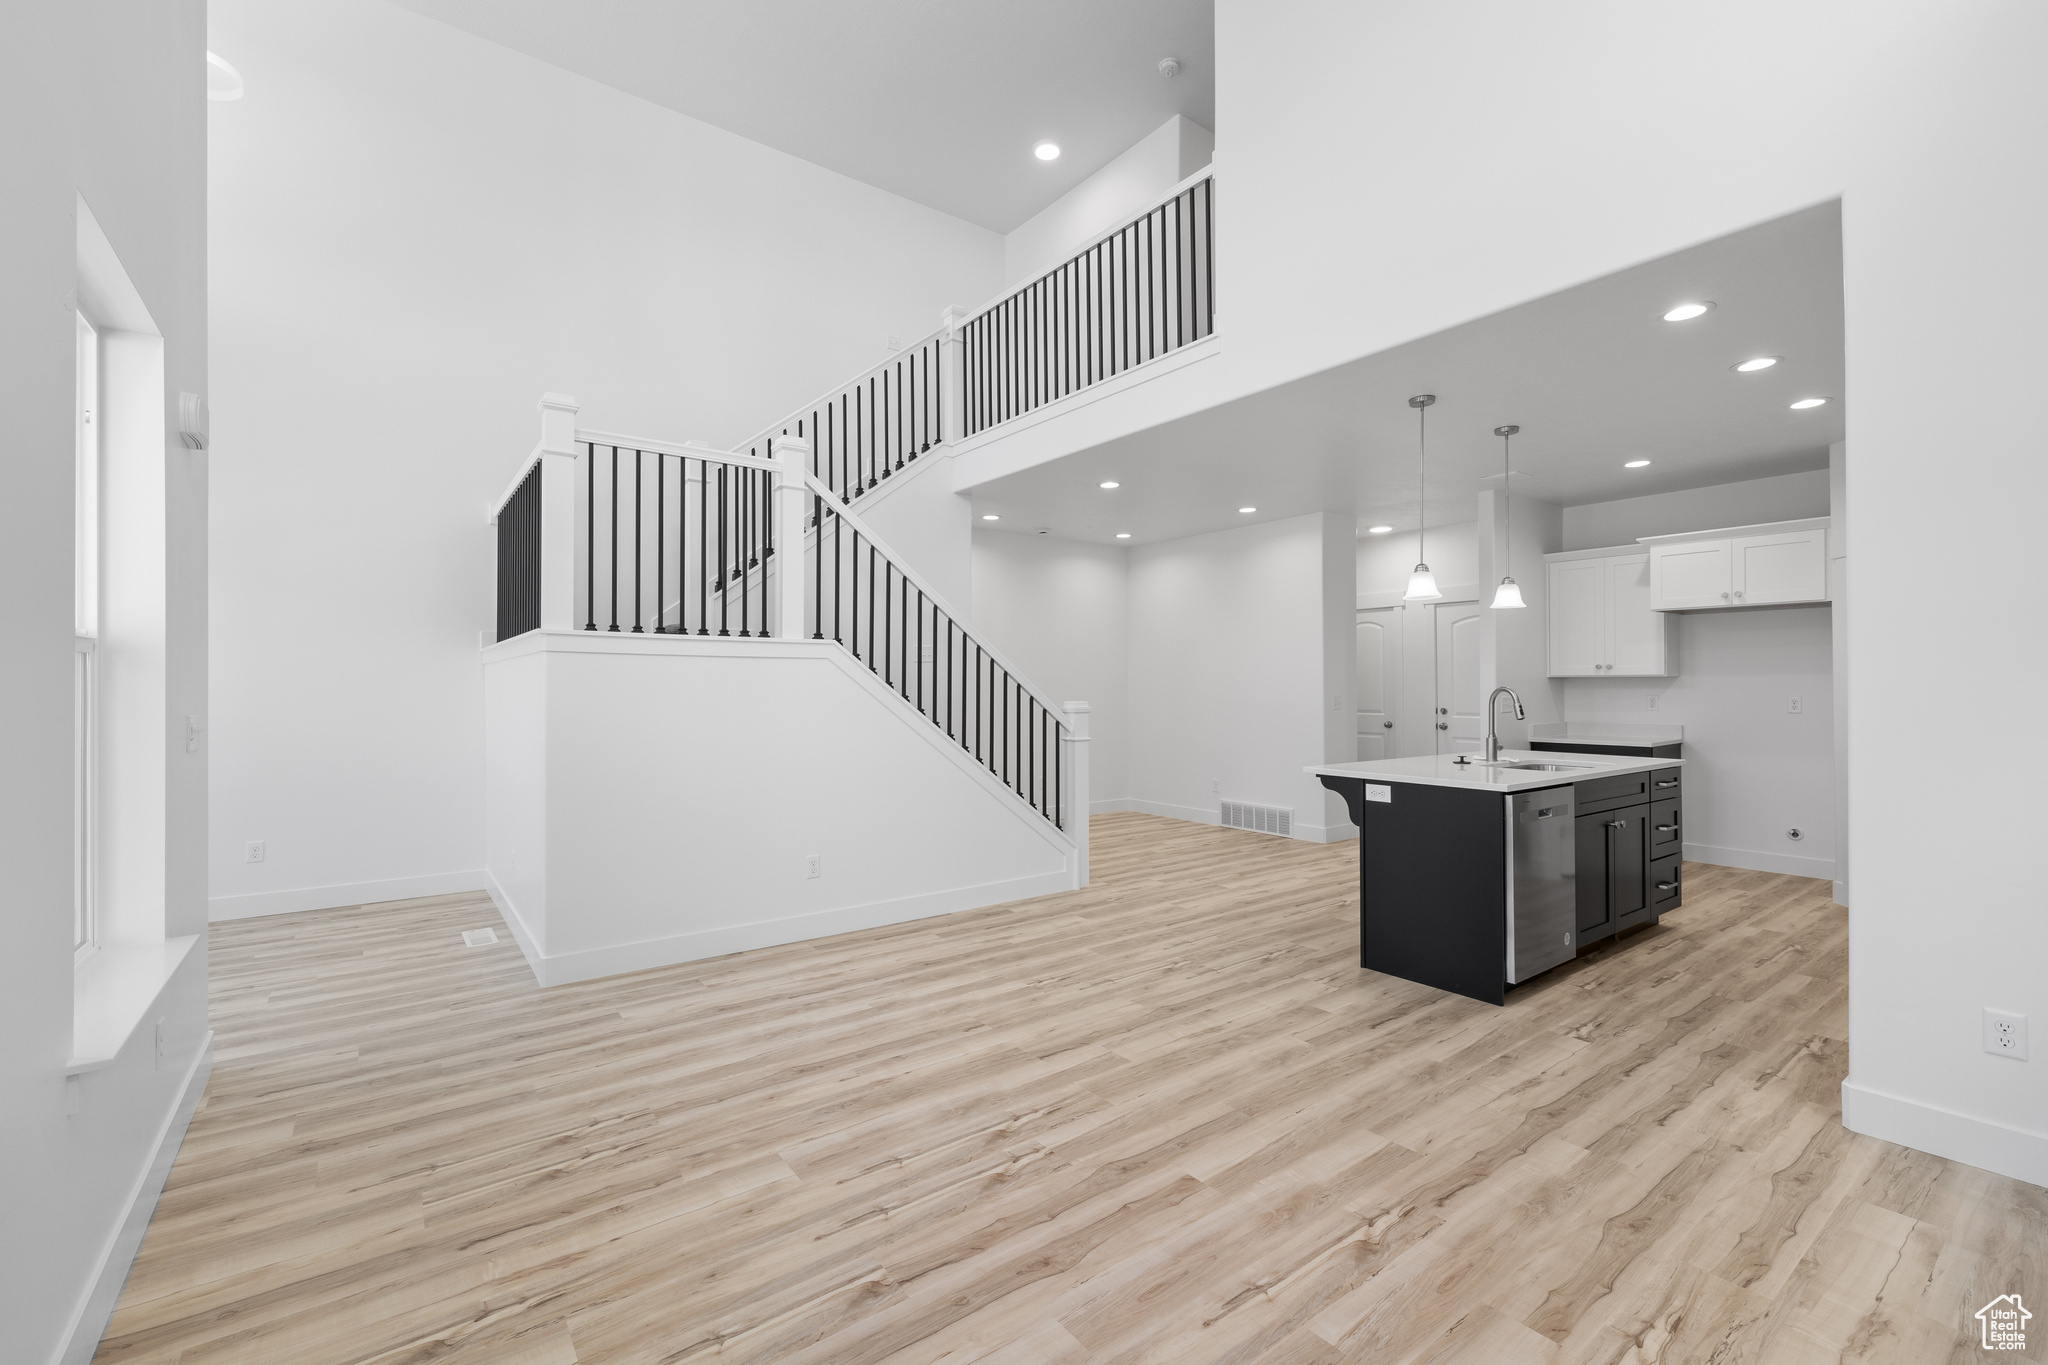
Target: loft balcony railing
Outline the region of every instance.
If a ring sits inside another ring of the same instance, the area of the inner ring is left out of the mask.
[[[1054,269],[1015,290],[969,319],[963,328],[963,435],[973,436],[1213,335],[1215,327],[1214,177],[1205,172],[1179,186],[1159,204],[1101,236]]]
[[[543,439],[495,505],[499,639],[546,629],[601,634],[830,641],[844,648],[898,698],[1055,827],[1065,830],[1078,815],[1085,830],[1085,770],[1078,791],[1068,752],[1075,739],[1069,709],[1051,704],[850,509],[847,488],[812,473],[811,445],[797,436],[774,437],[769,457],[579,430],[573,400],[550,394],[542,401]]]

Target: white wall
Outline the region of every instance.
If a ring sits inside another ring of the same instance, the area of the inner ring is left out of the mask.
[[[1055,701],[1084,700],[1090,703],[1092,803],[1097,811],[1124,810],[1129,791],[1128,635],[1128,550],[1046,536],[977,529],[973,535],[973,628],[1007,656],[1032,684]]]
[[[1826,607],[1679,614],[1676,640],[1678,677],[1671,679],[1559,679],[1560,718],[1569,721],[1684,725],[1686,777],[1686,854],[1697,861],[1816,877],[1835,877],[1836,829],[1833,645],[1834,614]],[[1638,537],[1828,515],[1828,473],[1825,469],[1562,509],[1566,550],[1635,545]],[[1794,695],[1802,701],[1801,715],[1787,709]],[[1796,843],[1784,835],[1794,826],[1804,833]]]
[[[1353,835],[1339,802],[1301,769],[1306,765],[1351,759],[1354,636],[1346,596],[1355,572],[1355,529],[1349,517],[1316,514],[1134,548],[1129,551],[1129,796],[1135,809],[1214,824],[1223,798],[1293,808],[1297,837],[1325,840]]]
[[[1417,536],[1412,532],[1395,531],[1382,535],[1357,535],[1355,555],[1357,595],[1377,600],[1390,592],[1397,601],[1405,589],[1418,558]],[[1441,589],[1478,584],[1477,526],[1472,520],[1428,527],[1421,546]]]
[[[216,0],[210,43],[247,78],[245,99],[217,107],[211,123],[216,477],[214,493],[216,736],[211,873],[216,914],[260,913],[482,885],[484,763],[477,633],[493,625],[492,547],[483,512],[538,437],[534,403],[544,390],[575,394],[587,426],[656,437],[732,443],[876,361],[884,335],[925,336],[947,304],[990,296],[1001,283],[1003,240],[990,233],[375,0]],[[244,843],[261,839],[268,861],[245,863]]]
[[[1852,815],[1850,1066],[1844,1113],[1849,1126],[2048,1185],[2048,929],[2035,849],[2048,816],[2048,738],[2025,703],[2048,663],[2033,597],[2048,484],[2039,419],[2039,376],[2048,369],[2048,342],[2037,322],[2048,303],[2048,260],[2040,250],[2039,226],[2048,216],[2048,181],[2030,170],[2048,161],[2048,90],[2038,60],[2048,45],[2048,13],[2038,5],[1980,1],[1922,10],[1928,28],[1906,80],[1892,80],[1892,98],[1865,115],[1863,151],[1843,204],[1849,389],[1847,444],[1856,462],[1846,495],[1855,535],[1847,645],[1850,686],[1848,802]],[[2032,1061],[1988,1056],[1981,1046],[1984,1007],[2026,1013],[2033,1023]],[[1903,799],[1897,757],[1911,754],[1913,796]],[[1992,704],[1954,705],[1960,681]],[[1958,592],[1948,566],[1965,566],[1970,587]]]
[[[487,650],[485,691],[490,703],[491,801],[493,893],[543,986],[647,968],[1071,889],[1077,871],[1073,843],[843,649],[826,641],[682,639],[533,632]],[[546,780],[533,782],[537,711]],[[821,858],[820,876],[807,875],[811,855]]]
[[[10,1362],[85,1361],[93,1351],[181,1133],[188,1083],[207,1056],[204,931],[205,755],[173,741],[172,717],[205,713],[205,457],[185,452],[161,418],[152,435],[155,461],[124,472],[151,477],[163,539],[151,557],[162,651],[155,698],[160,850],[144,917],[124,902],[110,921],[134,938],[198,935],[201,941],[155,1003],[168,1043],[160,1064],[151,1039],[132,1042],[109,1067],[80,1077],[67,1101],[66,1071],[73,1045],[71,754],[74,292],[77,260],[76,203],[85,198],[161,336],[162,384],[171,391],[206,392],[203,9],[195,0],[79,0],[72,4],[9,9],[15,71],[0,92],[0,174],[7,188],[0,219],[0,387],[8,396],[7,490],[0,503],[0,692],[10,719],[0,744],[0,1059],[0,1355]]]
[[[1181,181],[1209,164],[1214,148],[1214,133],[1178,114],[1005,237],[1005,286],[1018,285],[1057,265],[1090,239],[1147,209]]]
[[[1830,515],[1829,472],[1824,468],[1779,476],[1564,508],[1562,550],[1579,550],[1632,544],[1640,537],[1758,524]]]
[[[1479,562],[1479,602],[1488,605],[1481,634],[1480,686],[1489,694],[1496,684],[1511,687],[1523,705],[1524,716],[1518,720],[1504,698],[1499,705],[1495,726],[1508,747],[1525,747],[1530,726],[1565,718],[1559,684],[1548,677],[1547,595],[1548,577],[1545,555],[1561,547],[1564,508],[1523,496],[1505,500],[1491,488],[1478,494]],[[1489,606],[1504,573],[1515,577],[1526,605],[1522,609],[1492,610]]]

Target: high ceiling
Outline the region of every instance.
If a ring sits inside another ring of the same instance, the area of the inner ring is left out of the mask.
[[[975,511],[1000,515],[1003,529],[1046,529],[1069,538],[1136,544],[1321,510],[1411,530],[1418,520],[1416,415],[1405,400],[1423,391],[1439,396],[1428,412],[1428,524],[1472,520],[1476,492],[1500,479],[1502,447],[1492,428],[1515,422],[1513,493],[1567,506],[1820,468],[1843,433],[1843,332],[1839,207],[1830,202],[1502,312],[975,488]],[[1717,307],[1694,321],[1667,324],[1660,315],[1680,301],[1711,300]],[[1740,374],[1730,367],[1755,355],[1784,357],[1770,369]],[[1833,400],[1816,410],[1791,411],[1790,402],[1811,395]]]
[[[998,232],[1010,231],[1177,113],[1214,128],[1213,0],[1038,0],[1034,3],[934,3],[930,0],[748,0],[394,0],[407,9]],[[1031,148],[1045,138],[1059,143],[1064,154],[1052,164],[1035,160]],[[1168,80],[1157,69],[1168,55],[1182,62],[1182,74]]]

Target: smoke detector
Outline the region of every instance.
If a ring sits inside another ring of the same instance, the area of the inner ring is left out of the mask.
[[[1182,65],[1178,59],[1169,56],[1159,61],[1157,69],[1162,76],[1170,79],[1179,75],[1182,69]]]

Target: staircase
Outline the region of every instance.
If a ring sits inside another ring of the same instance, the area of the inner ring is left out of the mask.
[[[972,314],[948,309],[940,329],[728,451],[581,428],[575,399],[544,395],[541,440],[497,501],[497,641],[484,655],[492,894],[543,984],[580,979],[1087,884],[1087,705],[1053,703],[863,519],[857,505],[932,452],[1049,406],[1214,335],[1213,181],[1204,173],[1048,272]],[[854,829],[859,843],[800,856],[788,843],[830,843]],[[776,831],[779,808],[803,811],[785,838]]]

